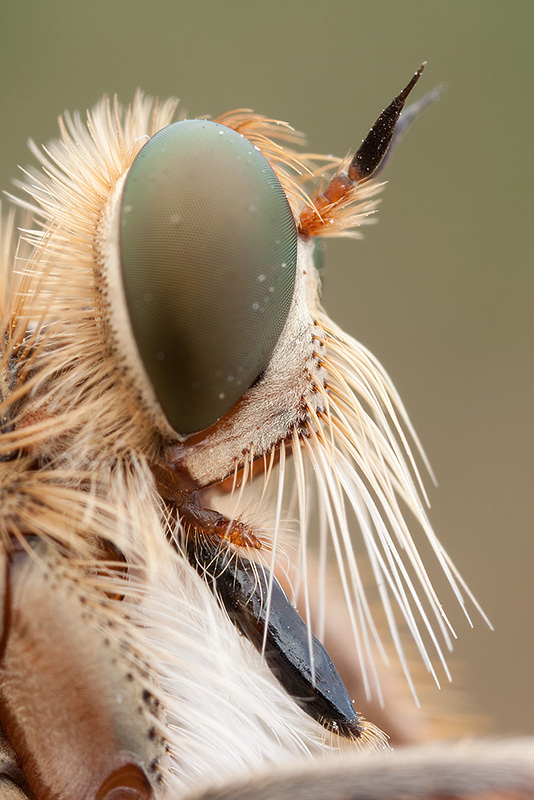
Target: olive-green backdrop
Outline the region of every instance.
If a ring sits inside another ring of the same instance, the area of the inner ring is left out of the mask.
[[[418,120],[395,155],[380,211],[380,224],[367,228],[364,241],[331,241],[326,251],[325,303],[332,316],[378,356],[396,382],[439,479],[440,489],[430,488],[433,525],[495,624],[493,634],[477,619],[474,632],[451,610],[460,635],[453,662],[455,680],[471,698],[472,708],[492,717],[495,731],[534,732],[533,533],[533,331],[532,106],[534,3],[530,0],[405,0],[398,2],[235,0],[181,2],[177,0],[2,0],[0,11],[0,112],[1,126],[0,187],[8,189],[17,165],[28,163],[27,137],[42,143],[57,133],[56,116],[65,109],[86,109],[106,91],[128,101],[138,85],[151,94],[179,96],[191,115],[216,114],[234,107],[250,107],[304,130],[314,151],[343,155],[357,144],[377,115],[425,58],[429,63],[416,97],[443,80],[449,85],[441,101]]]

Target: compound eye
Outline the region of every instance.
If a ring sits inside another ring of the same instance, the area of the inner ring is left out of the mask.
[[[173,124],[155,134],[137,155],[126,178],[120,208],[120,263],[127,309],[137,349],[157,399],[173,431],[184,435],[206,429],[228,410],[258,378],[267,365],[287,319],[294,290],[297,254],[297,234],[294,219],[281,184],[265,158],[245,137],[226,127],[209,121],[187,120]]]

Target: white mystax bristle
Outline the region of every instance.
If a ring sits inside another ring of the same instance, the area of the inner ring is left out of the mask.
[[[239,635],[213,593],[174,543],[185,533],[178,515],[158,492],[152,468],[167,443],[131,378],[131,360],[111,333],[113,305],[95,244],[108,201],[146,140],[173,121],[177,102],[159,104],[139,93],[126,110],[105,97],[86,118],[66,115],[60,123],[60,138],[43,149],[31,146],[41,168],[29,168],[19,186],[25,193],[18,222],[11,211],[3,220],[0,244],[0,312],[4,323],[0,367],[0,536],[6,553],[13,539],[35,559],[36,567],[64,584],[102,639],[111,641],[121,668],[150,702],[143,712],[151,739],[161,737],[168,754],[157,767],[164,790],[179,796],[202,781],[214,783],[352,746],[322,727],[293,702],[248,640]],[[366,695],[384,699],[380,676],[391,642],[414,697],[416,689],[404,636],[410,634],[429,673],[439,682],[439,670],[449,678],[445,657],[455,635],[417,546],[412,529],[422,533],[467,617],[467,602],[482,612],[430,526],[417,461],[427,464],[403,406],[386,372],[363,346],[337,328],[320,307],[311,239],[299,236],[298,314],[285,325],[290,340],[275,366],[288,369],[280,385],[271,365],[262,414],[246,408],[247,422],[263,446],[247,441],[234,454],[226,428],[220,433],[221,473],[208,480],[215,458],[208,435],[197,447],[199,473],[189,472],[200,494],[224,508],[231,522],[244,520],[262,544],[255,556],[270,570],[266,605],[277,579],[292,593],[309,628],[309,651],[313,631],[322,639],[328,632],[329,587],[333,572],[349,618],[345,651],[350,649]],[[316,212],[308,184],[320,174],[342,169],[342,161],[311,155],[301,157],[270,138],[295,135],[274,121],[241,110],[218,120],[241,132],[263,151],[288,195],[296,221],[304,209]],[[381,185],[371,181],[354,190],[322,235],[357,235],[355,228],[370,221]],[[384,752],[388,739],[371,723],[364,723],[360,744]],[[262,436],[266,415],[277,402],[276,424],[287,427],[277,441]],[[260,379],[247,394],[243,407],[261,390]],[[304,366],[289,388],[292,364]],[[35,537],[43,546],[44,555],[26,544]],[[290,354],[299,347],[309,349],[300,360]]]

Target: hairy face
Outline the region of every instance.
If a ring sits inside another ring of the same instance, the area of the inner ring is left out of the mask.
[[[430,675],[448,674],[444,656],[454,634],[418,550],[417,539],[425,541],[463,608],[474,599],[429,525],[417,460],[424,458],[399,397],[385,371],[367,349],[337,327],[321,306],[316,240],[332,236],[355,236],[376,210],[377,176],[404,130],[437,93],[402,111],[423,67],[378,118],[354,155],[345,160],[302,153],[302,138],[286,124],[240,110],[209,120],[175,119],[177,102],[157,103],[139,93],[126,109],[104,98],[86,118],[64,116],[60,138],[35,153],[41,166],[29,169],[21,185],[26,195],[2,221],[0,307],[3,328],[0,368],[0,523],[4,611],[0,655],[0,716],[7,797],[112,799],[174,796],[282,764],[284,781],[231,784],[215,797],[347,796],[356,768],[349,757],[335,782],[328,767],[306,782],[307,759],[356,745],[387,751],[387,737],[360,712],[390,696],[383,665],[388,650],[416,695],[402,636],[410,635]],[[527,747],[498,761],[503,789],[524,784]],[[459,766],[459,789],[443,778],[432,794],[463,794],[484,754],[475,749],[471,761]],[[422,756],[421,775],[401,789],[401,795],[429,793],[426,779],[439,763],[432,749]],[[376,713],[399,743],[418,736],[403,733],[395,713]],[[376,767],[365,784],[368,797],[391,793]]]

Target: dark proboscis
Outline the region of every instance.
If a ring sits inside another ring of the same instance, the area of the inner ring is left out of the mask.
[[[215,537],[198,536],[187,538],[184,544],[189,561],[209,583],[233,622],[260,652],[264,652],[265,660],[283,687],[304,711],[327,728],[348,738],[358,738],[363,732],[361,721],[353,706],[347,690],[326,649],[314,635],[310,636],[308,627],[291,603],[278,582],[264,566],[245,558],[220,543]]]

